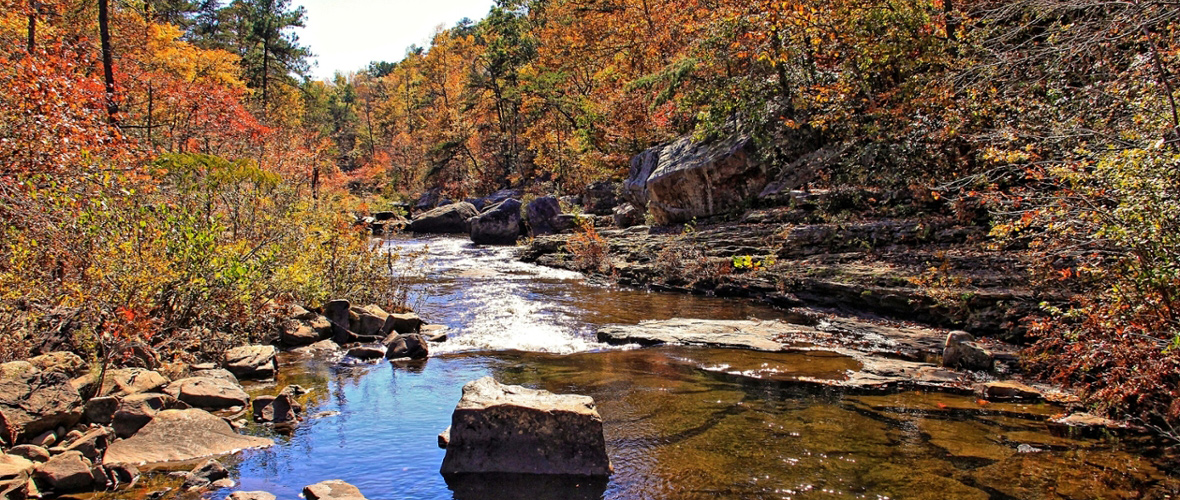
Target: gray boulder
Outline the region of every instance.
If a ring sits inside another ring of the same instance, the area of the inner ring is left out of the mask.
[[[467,219],[477,216],[478,212],[472,204],[467,202],[460,202],[436,208],[414,217],[407,228],[411,231],[417,233],[439,233],[443,234],[468,233]]]
[[[349,342],[351,335],[350,330],[351,326],[350,321],[350,302],[346,300],[334,300],[327,303],[324,307],[324,315],[330,323],[332,327],[332,339],[338,344],[343,344]]]
[[[487,473],[553,474],[589,476],[608,476],[612,470],[606,453],[602,422],[591,397],[576,395],[559,395],[544,391],[500,384],[489,376],[464,385],[462,398],[453,412],[446,452],[441,469],[441,474]]]
[[[276,350],[274,346],[268,345],[251,345],[230,349],[225,354],[225,368],[240,379],[272,379],[277,371]]]
[[[529,230],[531,236],[537,236],[553,234],[559,231],[556,218],[562,214],[559,201],[555,197],[549,196],[544,196],[536,199],[530,202],[526,208]]]
[[[627,228],[644,224],[644,216],[643,212],[632,204],[628,202],[617,206],[614,210],[613,218],[615,226],[622,228]]]
[[[759,194],[769,181],[765,167],[755,159],[752,139],[744,135],[733,135],[700,143],[687,136],[668,144],[650,148],[633,158],[628,179],[624,183],[623,193],[626,200],[639,207],[646,206],[658,224],[683,223],[698,217],[707,217],[723,213],[739,206],[746,200]]]
[[[10,445],[27,440],[59,426],[69,428],[80,420],[83,410],[82,399],[66,374],[57,371],[49,372],[32,371],[27,373],[26,377],[0,379],[0,441],[5,441]]]
[[[241,449],[268,447],[274,444],[273,440],[237,434],[225,420],[200,409],[166,410],[157,413],[151,421],[130,438],[117,441],[109,445],[104,455],[104,463],[150,464],[190,460],[233,453]]]
[[[968,370],[991,370],[994,360],[993,354],[975,343],[975,338],[969,333],[961,331],[953,331],[948,334],[944,347],[942,363],[944,367],[958,368]]]
[[[508,245],[515,244],[517,239],[520,235],[521,221],[521,203],[515,199],[507,199],[489,208],[479,215],[473,218],[471,222],[470,233],[471,240],[476,244],[495,245]]]

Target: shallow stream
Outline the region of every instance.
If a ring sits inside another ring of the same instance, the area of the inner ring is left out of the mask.
[[[801,389],[789,381],[798,376],[838,378],[856,362],[830,353],[782,354],[681,347],[613,349],[592,340],[596,325],[665,318],[774,319],[782,313],[741,301],[624,290],[585,283],[580,275],[515,262],[510,248],[474,248],[466,240],[441,238],[390,242],[407,249],[430,246],[429,293],[417,311],[430,322],[447,324],[451,340],[433,347],[431,359],[413,365],[341,363],[284,356],[280,379],[271,387],[255,387],[255,392],[273,392],[290,382],[313,388],[306,415],[313,415],[288,436],[274,435],[279,445],[229,460],[241,490],[267,490],[282,499],[295,499],[304,485],[336,478],[356,485],[370,499],[516,498],[532,500],[577,498],[642,499],[927,499],[1142,498],[1174,487],[1176,480],[1127,441],[1057,437],[1044,419],[1061,410],[1049,405],[981,404],[972,397],[908,392],[868,397]],[[437,447],[437,434],[447,427],[464,383],[489,374],[504,383],[593,396],[604,421],[607,446],[615,471],[607,482],[556,483],[507,477],[492,481],[447,483],[438,472],[445,451]]]

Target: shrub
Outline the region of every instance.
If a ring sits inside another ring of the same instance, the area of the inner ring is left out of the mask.
[[[583,272],[608,274],[614,271],[609,250],[609,245],[596,230],[591,219],[579,217],[577,221],[579,226],[577,233],[570,237],[566,245],[573,258],[573,264],[575,268]]]

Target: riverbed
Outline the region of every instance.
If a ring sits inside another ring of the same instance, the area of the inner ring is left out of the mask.
[[[279,379],[272,385],[251,387],[254,393],[272,392],[292,382],[313,389],[305,413],[310,417],[288,436],[254,426],[247,431],[275,437],[279,444],[226,460],[240,486],[213,493],[219,499],[235,490],[264,490],[294,500],[304,485],[335,478],[354,484],[370,499],[518,498],[531,500],[579,498],[636,499],[886,499],[1139,498],[1174,490],[1177,479],[1160,463],[1145,457],[1138,440],[1060,435],[1046,421],[1062,409],[1048,404],[985,403],[972,396],[909,392],[885,395],[850,395],[791,384],[798,377],[839,378],[851,367],[847,358],[826,353],[771,353],[687,347],[610,347],[594,341],[597,326],[668,318],[779,319],[782,312],[745,301],[621,289],[586,282],[580,274],[516,262],[511,247],[474,247],[463,238],[393,239],[385,244],[403,251],[428,250],[430,256],[420,278],[416,310],[429,322],[447,325],[450,340],[433,346],[431,359],[409,364],[283,356]],[[533,478],[502,477],[447,483],[438,472],[445,451],[437,447],[437,434],[447,427],[464,383],[490,374],[503,383],[592,396],[603,419],[608,452],[616,472],[606,481],[540,481]]]

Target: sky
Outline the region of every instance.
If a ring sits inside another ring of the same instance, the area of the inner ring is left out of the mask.
[[[493,0],[293,0],[292,5],[302,5],[306,8],[305,28],[295,30],[302,44],[309,47],[316,56],[311,72],[314,79],[329,79],[337,72],[354,72],[365,68],[372,61],[400,61],[410,45],[427,46],[437,26],[450,27],[464,17],[477,21],[485,16],[493,4]]]

